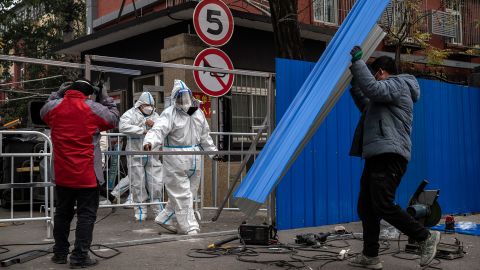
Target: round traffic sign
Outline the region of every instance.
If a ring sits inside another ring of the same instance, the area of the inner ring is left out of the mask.
[[[195,8],[193,16],[194,27],[199,37],[207,44],[211,46],[222,46],[229,41],[233,34],[234,23],[232,13],[226,4],[219,0],[203,0]]]
[[[205,71],[200,71],[194,70],[193,73],[195,81],[200,89],[206,94],[215,97],[223,96],[225,94],[229,91],[233,84],[234,79],[234,75],[229,73],[220,73]],[[194,62],[194,66],[204,67],[221,68],[231,70],[235,69],[229,57],[221,50],[214,48],[207,48],[199,53]]]

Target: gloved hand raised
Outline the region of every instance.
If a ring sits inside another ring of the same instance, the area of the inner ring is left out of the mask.
[[[94,91],[97,96],[96,101],[100,103],[102,103],[107,100],[109,96],[108,97],[107,89],[104,87],[99,88],[98,86],[95,86],[95,90]]]
[[[350,53],[352,57],[351,62],[352,60],[352,64],[353,63],[361,59],[363,55],[363,52],[360,46],[355,46],[351,51]]]
[[[65,82],[59,87],[59,91],[58,89],[57,93],[59,97],[63,97],[65,93],[69,88],[72,84],[72,82]]]

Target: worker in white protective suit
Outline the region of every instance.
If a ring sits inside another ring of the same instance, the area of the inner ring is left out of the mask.
[[[155,215],[161,211],[162,191],[163,186],[162,175],[162,165],[158,155],[129,155],[127,159],[129,170],[129,176],[131,183],[132,202],[136,203],[140,203],[148,201],[155,202],[159,204],[152,207]],[[126,151],[143,151],[143,138],[147,131],[153,127],[155,122],[159,121],[159,115],[155,111],[155,104],[152,95],[148,92],[143,92],[133,107],[121,116],[119,124],[119,131],[129,135]],[[136,206],[134,208],[135,220],[142,221],[147,218],[147,206]]]
[[[210,130],[204,114],[199,108],[200,101],[193,98],[191,90],[180,80],[175,80],[171,98],[173,105],[164,110],[151,130],[146,134],[144,142],[144,150],[148,151],[162,144],[164,151],[218,151],[209,134]],[[201,230],[194,214],[193,199],[199,188],[201,172],[201,155],[166,155],[162,158],[164,163],[163,178],[169,199],[163,211],[156,217],[155,222],[170,232],[186,234],[196,234]],[[216,160],[221,159],[215,155],[209,156]]]

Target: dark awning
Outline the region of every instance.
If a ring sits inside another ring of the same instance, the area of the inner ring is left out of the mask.
[[[194,9],[197,3],[195,2],[187,2],[187,3],[169,8],[140,17],[127,22],[123,22],[105,29],[100,30],[91,34],[63,44],[57,50],[58,53],[72,54],[79,54],[83,52],[122,40],[155,30],[167,27],[176,23],[180,20],[191,20],[192,18]],[[266,16],[249,13],[236,10],[231,10],[235,20],[235,25],[249,28],[272,32],[270,17]],[[323,27],[304,24],[300,24],[301,36],[307,39],[329,42],[337,29],[327,27]]]

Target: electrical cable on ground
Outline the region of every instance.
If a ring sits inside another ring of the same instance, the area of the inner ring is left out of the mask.
[[[352,247],[348,240],[353,240],[362,241],[363,238],[355,236],[357,233],[345,232],[344,234],[332,236],[319,246],[308,246],[301,244],[283,244],[278,242],[272,245],[266,246],[258,246],[254,247],[245,245],[244,241],[240,239],[241,246],[220,247],[201,249],[191,249],[187,256],[191,258],[202,259],[211,259],[224,256],[234,256],[237,260],[242,262],[276,266],[287,269],[313,269],[306,263],[323,262],[316,269],[323,269],[326,265],[337,262],[343,262],[346,260],[339,258],[339,252],[343,249]],[[403,252],[400,246],[400,242],[404,242],[409,240],[401,239],[401,233],[398,238],[394,240],[390,239],[381,239],[379,252],[379,256],[391,255],[393,257],[398,259],[412,261],[418,259],[418,255],[413,255],[408,257],[402,256]],[[110,259],[122,253],[119,249],[99,244],[92,244],[90,250],[94,256],[104,259]],[[47,245],[52,243],[29,243],[27,244],[14,244],[0,245],[0,254],[8,252],[7,246],[38,245]],[[440,260],[435,259],[432,263],[422,268],[422,270],[434,269],[435,270],[442,270]],[[106,256],[97,254],[99,248],[110,249],[116,253]],[[261,259],[262,255],[278,255],[289,256],[284,259]],[[45,252],[45,255],[52,252],[44,250],[33,250],[20,254],[23,254],[34,251]],[[97,223],[105,219],[113,213],[113,211],[95,222]],[[392,242],[397,242],[397,248],[391,252]],[[349,257],[355,256],[361,253],[348,252]],[[315,255],[301,254],[299,252],[315,252]],[[124,248],[139,245],[137,244],[121,246]],[[143,244],[148,245],[153,243]]]
[[[1,246],[0,249],[0,254],[2,254],[6,253],[10,251],[8,248]]]
[[[97,257],[104,259],[109,259],[117,256],[123,252],[115,248],[111,247],[101,244],[92,244],[89,249],[92,254]],[[15,246],[34,246],[49,245],[53,244],[49,242],[47,243],[18,243],[4,244],[0,245],[0,254],[4,254],[12,251],[6,247]],[[21,256],[27,254],[34,252],[41,252],[46,253],[39,257],[49,254],[53,253],[50,248],[46,250],[39,250],[37,249],[26,251],[8,258],[0,259],[0,261],[5,261],[15,257]],[[114,254],[106,256],[100,255],[97,253],[99,248],[109,249],[115,252]],[[94,222],[96,224],[108,218],[111,214],[115,212],[113,208],[112,211],[100,219]],[[69,231],[74,231],[77,229],[72,229]],[[91,248],[98,247],[98,249],[93,249]]]
[[[242,262],[269,265],[273,265],[287,269],[313,269],[307,264],[314,262],[323,262],[317,269],[322,269],[327,265],[332,263],[345,261],[345,258],[339,258],[340,251],[352,246],[347,240],[355,240],[362,241],[364,238],[356,237],[354,233],[345,232],[345,234],[339,235],[334,235],[320,245],[316,246],[307,246],[303,244],[281,244],[259,247],[246,246],[241,239],[241,246],[207,248],[205,249],[191,249],[187,256],[192,258],[205,259],[209,259],[224,256],[235,256],[237,260]],[[418,259],[418,255],[414,255],[410,257],[404,257],[400,255],[403,251],[400,246],[400,242],[404,242],[409,240],[401,239],[401,233],[398,238],[394,240],[388,239],[381,239],[379,252],[379,256],[390,255],[398,259],[409,260],[414,260]],[[425,270],[430,269],[441,270],[442,268],[437,266],[442,262],[435,258],[432,263],[422,268]],[[273,255],[271,254],[283,255],[287,255],[289,258],[275,259],[271,259],[271,256],[268,259],[262,260],[261,255]],[[391,250],[392,246],[392,242],[397,242],[397,249]],[[349,257],[355,256],[361,253],[348,252]],[[305,254],[307,252],[315,252],[315,255]]]

